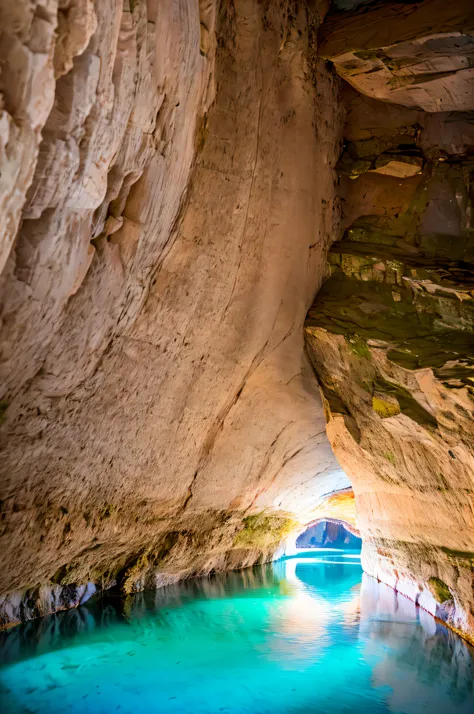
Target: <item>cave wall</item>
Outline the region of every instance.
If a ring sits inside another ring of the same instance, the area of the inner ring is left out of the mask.
[[[246,565],[272,557],[282,539],[332,510],[355,524],[354,498],[330,445],[354,485],[365,570],[408,595],[469,637],[473,633],[472,300],[473,10],[465,0],[376,3],[338,0],[321,27],[328,3],[266,0],[144,0],[122,3],[115,0],[0,0],[0,129],[1,450],[0,617],[4,625],[79,604],[104,587],[127,593],[170,583],[187,576]],[[303,349],[303,323],[314,296],[330,273],[305,321],[306,354]]]
[[[446,4],[435,2],[406,4],[398,13],[395,5],[361,11],[348,18],[335,14],[321,30],[325,37],[321,52],[333,54],[336,70],[349,81],[343,93],[347,113],[344,131],[344,150],[338,164],[343,211],[342,240],[332,245],[328,258],[332,273],[310,309],[305,329],[308,350],[321,384],[331,443],[353,486],[363,544],[362,560],[365,571],[405,594],[472,640],[474,628],[474,391],[473,233],[472,226],[474,131],[474,75],[471,66],[473,11],[469,3]]]
[[[248,564],[270,556],[296,520],[309,521],[324,495],[349,485],[329,446],[318,387],[303,348],[303,321],[326,270],[325,255],[339,219],[334,172],[342,123],[338,78],[316,56],[316,33],[325,4],[190,0],[124,2],[83,0],[4,3],[0,3],[2,34],[15,51],[2,58],[3,125],[2,154],[10,178],[1,184],[4,213],[1,356],[2,384],[2,453],[0,559],[1,619],[8,624],[80,603],[102,587],[132,592],[196,574]]]

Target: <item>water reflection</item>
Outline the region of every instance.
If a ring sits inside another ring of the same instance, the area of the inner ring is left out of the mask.
[[[389,686],[392,691],[387,700],[391,711],[418,714],[420,701],[425,702],[426,712],[474,712],[474,668],[473,650],[462,639],[440,624],[431,616],[408,599],[396,593],[389,587],[364,574],[362,579],[360,621],[360,637],[365,644],[364,655],[367,661],[373,663],[373,684],[378,687]]]
[[[107,599],[18,627],[0,637],[0,711],[7,713],[33,712],[53,714],[83,712],[179,712],[208,714],[216,712],[266,714],[300,713],[415,714],[470,714],[474,711],[473,652],[463,641],[401,595],[361,573],[360,564],[352,553],[327,552],[315,558],[299,557],[252,569],[188,582],[124,599]]]

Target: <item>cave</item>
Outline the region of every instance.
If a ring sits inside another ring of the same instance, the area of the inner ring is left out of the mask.
[[[309,525],[306,530],[299,534],[296,540],[295,545],[297,550],[318,549],[356,550],[360,551],[362,542],[359,536],[347,527],[347,525],[341,521],[327,520],[321,520],[314,524]]]
[[[474,705],[474,228],[474,8],[468,0],[105,0],[0,0],[0,708],[7,712],[113,711],[157,710],[164,712],[359,712],[366,695],[377,712],[470,714]],[[347,646],[348,687],[329,658],[317,666],[320,694],[290,669],[316,667],[317,642],[331,641],[334,654],[346,633],[366,654]],[[327,543],[361,538],[361,556],[337,553],[303,557],[297,544],[308,534]],[[112,688],[99,684],[95,706],[85,682],[94,669]],[[140,669],[150,678],[134,693],[120,689]],[[152,693],[155,659],[164,674],[161,696]],[[281,675],[287,694],[272,699],[269,682]],[[185,639],[199,660],[182,667]],[[411,693],[400,688],[400,666],[414,684]],[[254,651],[267,653],[261,679],[251,674],[261,663]],[[91,652],[91,672],[77,653]],[[240,640],[230,636],[243,622]],[[157,634],[152,646],[144,632]]]

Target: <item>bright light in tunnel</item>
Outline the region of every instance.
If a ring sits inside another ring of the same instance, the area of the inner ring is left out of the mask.
[[[297,532],[292,534],[285,544],[281,557],[293,557],[304,553],[317,555],[317,551],[330,551],[343,552],[349,556],[353,554],[359,558],[363,540],[354,533],[353,526],[339,519],[331,518],[325,518],[311,523]]]
[[[311,525],[297,537],[295,545],[297,550],[308,549],[331,548],[346,550],[361,550],[361,539],[352,533],[341,520],[322,520]]]

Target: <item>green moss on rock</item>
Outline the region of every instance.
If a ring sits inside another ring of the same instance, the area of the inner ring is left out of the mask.
[[[297,522],[290,518],[271,515],[267,515],[263,512],[261,513],[245,517],[242,522],[244,527],[234,538],[234,547],[242,548],[265,549],[276,545],[293,531],[297,528]]]
[[[364,359],[371,359],[371,355],[370,350],[365,340],[359,336],[355,334],[351,334],[345,336],[346,341],[350,348],[353,353],[360,357]]]
[[[441,549],[444,553],[450,557],[470,561],[474,561],[474,552],[468,551],[464,551],[456,550],[445,547],[441,547]]]
[[[151,565],[147,553],[144,553],[139,556],[135,562],[125,571],[122,583],[122,589],[123,593],[128,594],[132,593],[134,590],[135,584],[149,567]]]
[[[448,586],[443,581],[436,577],[431,577],[428,581],[428,585],[433,596],[437,602],[441,604],[447,601],[452,599],[452,595],[450,590]]]
[[[398,402],[400,410],[403,414],[425,428],[435,428],[438,426],[436,418],[421,405],[406,388],[394,382],[390,382],[380,377],[376,380],[376,385],[382,394],[384,393],[393,398]]]
[[[392,465],[395,465],[395,457],[393,453],[391,452],[386,452],[385,451],[384,456]]]
[[[388,418],[400,414],[401,410],[399,405],[396,399],[391,400],[380,397],[382,396],[374,395],[372,399],[372,407],[375,412],[382,418]]]
[[[474,301],[472,297],[472,264],[444,255],[438,245],[433,245],[433,236],[420,236],[421,246],[414,243],[411,238],[385,234],[387,226],[370,225],[369,217],[364,217],[363,223],[353,225],[346,233],[344,239],[331,246],[328,258],[331,268],[331,276],[323,286],[309,312],[306,325],[320,327],[332,333],[347,336],[357,335],[365,344],[370,339],[385,341],[390,345],[387,357],[396,364],[410,370],[429,367],[438,370],[455,361],[462,364],[465,372],[459,378],[469,387],[468,378],[473,369],[472,344],[474,329]],[[354,352],[362,353],[356,344]]]

